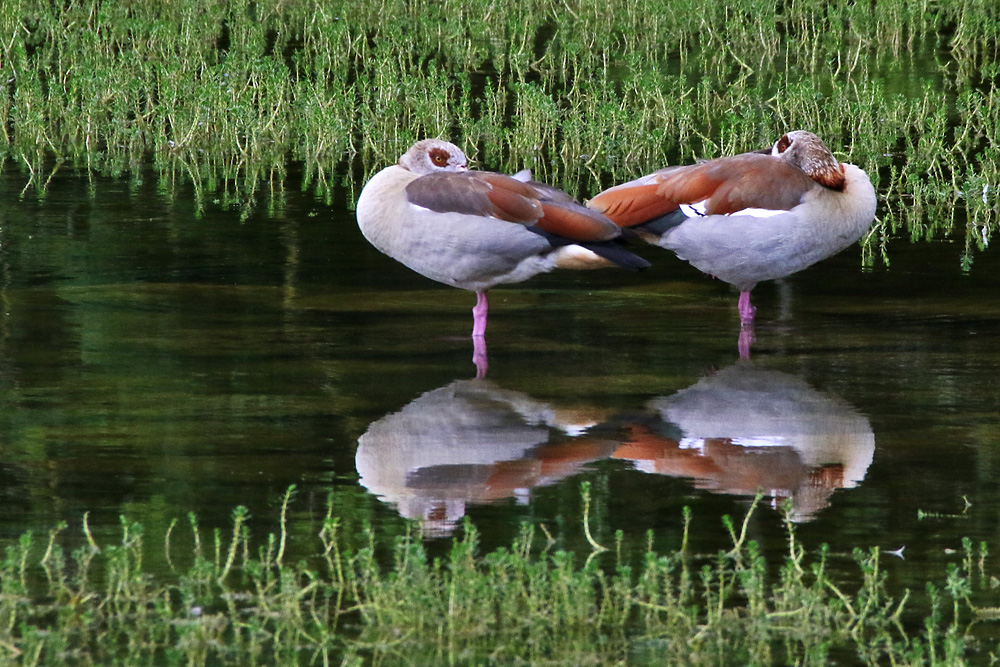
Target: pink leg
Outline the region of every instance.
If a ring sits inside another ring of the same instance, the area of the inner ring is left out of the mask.
[[[750,359],[750,348],[755,339],[755,337],[752,325],[748,327],[741,327],[741,329],[738,340],[739,359]]]
[[[488,311],[488,303],[486,293],[485,291],[477,293],[477,305],[473,308],[474,324],[472,335],[474,337],[483,337],[485,334]]]
[[[739,299],[738,306],[742,326],[752,328],[753,326],[756,309],[751,303],[750,298],[750,291],[741,291]]]
[[[488,365],[485,336],[473,336],[474,350],[473,360],[476,367],[476,378],[483,378],[487,375]]]

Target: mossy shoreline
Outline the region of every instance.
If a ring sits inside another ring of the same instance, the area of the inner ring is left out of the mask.
[[[83,519],[81,538],[67,538],[66,525],[55,528],[45,540],[28,533],[6,548],[0,567],[0,655],[22,665],[173,664],[198,665],[302,664],[589,664],[826,665],[832,660],[867,665],[958,665],[972,654],[995,654],[969,634],[970,623],[989,618],[992,611],[974,606],[976,591],[987,588],[986,547],[964,543],[963,561],[917,596],[928,598],[930,612],[914,623],[910,591],[897,598],[888,593],[879,549],[855,549],[856,578],[847,583],[830,572],[826,547],[808,548],[798,541],[793,522],[786,521],[786,551],[781,563],[767,560],[746,530],[756,502],[740,523],[724,520],[733,547],[713,555],[690,554],[685,539],[678,550],[660,554],[650,546],[636,565],[589,537],[588,485],[582,487],[582,519],[591,550],[579,554],[555,548],[545,527],[525,525],[511,545],[483,554],[475,527],[469,522],[444,557],[432,557],[416,533],[398,539],[380,563],[376,537],[366,528],[359,548],[345,548],[344,526],[328,502],[315,553],[292,563],[287,516],[294,488],[284,498],[277,530],[262,540],[251,537],[244,507],[233,511],[231,527],[207,537],[192,514],[186,527],[173,523],[157,548],[139,525],[122,518],[120,543],[99,545]],[[143,565],[156,548],[163,550],[171,572],[154,574]],[[685,536],[693,518],[684,511]],[[80,544],[67,554],[65,542]]]

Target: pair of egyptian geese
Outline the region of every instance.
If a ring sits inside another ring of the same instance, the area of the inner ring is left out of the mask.
[[[649,263],[621,245],[622,236],[637,236],[671,251],[700,270],[735,286],[740,292],[738,308],[741,320],[740,355],[748,357],[755,311],[749,293],[758,282],[788,276],[842,250],[860,239],[874,220],[877,198],[867,174],[856,166],[838,162],[819,136],[799,129],[783,135],[770,150],[745,153],[684,166],[669,167],[601,192],[583,205],[563,191],[531,180],[528,171],[512,175],[468,169],[465,153],[452,143],[435,139],[418,140],[396,163],[375,174],[362,190],[355,213],[363,235],[377,249],[426,277],[477,293],[473,330],[478,375],[486,373],[485,332],[487,317],[487,290],[497,284],[518,282],[557,268],[581,269],[617,265],[631,270],[645,268]]]

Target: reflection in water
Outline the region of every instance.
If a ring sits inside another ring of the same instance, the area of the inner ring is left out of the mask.
[[[828,504],[834,489],[855,487],[864,477],[873,459],[875,440],[869,421],[841,399],[821,394],[797,377],[740,362],[716,373],[671,396],[652,400],[648,407],[660,417],[651,424],[631,424],[629,439],[614,453],[615,458],[628,459],[645,472],[693,478],[699,488],[723,493],[752,494],[761,489],[777,503],[791,499],[793,520],[807,521]]]
[[[599,440],[583,435],[607,417],[596,410],[560,410],[517,391],[505,390],[484,379],[457,381],[422,395],[405,407],[374,422],[359,439],[355,462],[362,486],[396,507],[403,517],[423,520],[427,535],[447,535],[465,514],[467,505],[512,498],[527,502],[531,488],[553,483],[578,472],[584,464],[611,457],[630,461],[640,471],[695,479],[696,487],[712,492],[751,495],[762,489],[776,504],[791,499],[793,520],[806,522],[827,505],[834,489],[855,487],[864,477],[874,457],[874,435],[868,420],[840,399],[821,394],[799,378],[741,361],[671,396],[650,401],[647,419],[607,420],[622,426],[620,438]]]
[[[511,497],[526,502],[530,488],[550,484],[577,472],[585,463],[609,457],[619,443],[580,437],[603,417],[592,410],[562,410],[518,392],[502,389],[486,379],[457,381],[422,395],[401,409],[374,422],[359,439],[356,460],[361,485],[384,500],[395,505],[404,517],[422,519],[427,535],[447,535],[464,515],[466,504],[485,503]]]

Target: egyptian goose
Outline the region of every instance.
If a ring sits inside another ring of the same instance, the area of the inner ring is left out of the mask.
[[[811,132],[796,130],[783,135],[770,150],[719,158],[687,166],[666,168],[598,194],[587,203],[622,227],[631,227],[651,242],[668,249],[702,271],[734,285],[740,291],[739,306],[742,327],[740,356],[748,355],[755,311],[749,293],[758,282],[788,276],[840,251],[860,239],[873,222],[877,203],[874,189],[866,173],[855,166],[838,162],[820,138]]]
[[[473,331],[478,376],[486,374],[485,333],[488,309],[487,290],[497,284],[518,282],[557,268],[581,269],[617,265],[631,269],[645,268],[649,263],[615,243],[623,231],[602,215],[575,202],[568,194],[532,181],[524,171],[517,178],[498,173],[468,170],[465,153],[452,143],[427,138],[414,144],[397,163],[378,172],[362,189],[355,212],[364,237],[380,251],[426,277],[451,286],[473,291],[477,293]]]

